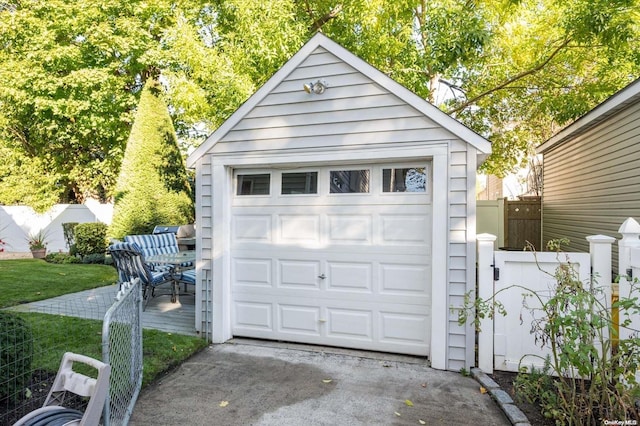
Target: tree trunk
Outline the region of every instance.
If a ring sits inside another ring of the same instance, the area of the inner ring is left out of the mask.
[[[431,103],[431,104],[436,105],[436,101],[438,96],[438,92],[440,75],[437,73],[435,73],[430,76],[429,85],[429,96],[427,100]]]

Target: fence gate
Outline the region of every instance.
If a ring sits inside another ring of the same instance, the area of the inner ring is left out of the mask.
[[[541,243],[541,201],[540,197],[532,197],[531,199],[512,201],[505,201],[504,226],[504,243],[506,247],[521,250],[526,246],[527,241],[534,245],[535,249],[539,251],[542,250]]]
[[[567,253],[518,251],[494,251],[494,243],[496,236],[489,234],[481,234],[477,236],[478,248],[478,298],[485,301],[497,300],[505,306],[506,316],[497,313],[493,318],[488,316],[480,319],[480,330],[478,334],[478,365],[485,373],[492,373],[494,369],[517,372],[519,366],[542,368],[546,355],[550,354],[548,349],[542,348],[531,333],[532,322],[542,318],[542,312],[534,310],[541,306],[537,298],[524,296],[532,291],[536,291],[542,301],[550,296],[556,284],[554,273],[559,264],[568,262],[575,268],[583,285],[590,286],[595,284],[602,290],[601,301],[605,306],[610,306],[611,294],[611,246],[615,238],[599,235],[587,237],[590,248],[590,253]],[[598,277],[596,281],[592,281],[592,277]]]
[[[105,426],[116,425],[126,425],[133,411],[142,383],[143,363],[141,318],[142,312],[142,298],[141,283],[138,278],[133,281],[121,284],[121,289],[116,298],[116,302],[109,308],[104,317],[102,337],[103,353],[103,362],[111,364],[110,388],[103,414],[103,421]]]
[[[517,372],[520,366],[542,368],[545,356],[552,354],[549,349],[541,348],[531,333],[532,322],[541,317],[541,313],[537,309],[541,306],[538,298],[525,296],[534,290],[543,300],[551,297],[551,291],[556,285],[554,273],[559,263],[567,261],[564,254],[557,254],[553,252],[540,252],[535,254],[529,251],[515,252],[495,251],[494,256],[494,273],[493,290],[497,301],[504,305],[507,315],[496,314],[494,320],[494,368],[498,370]],[[590,284],[590,253],[569,253],[568,259],[575,268],[585,286]]]

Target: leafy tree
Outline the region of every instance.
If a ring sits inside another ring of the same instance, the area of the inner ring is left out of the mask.
[[[322,31],[418,94],[434,103],[492,141],[494,153],[484,167],[486,171],[501,175],[520,165],[534,146],[545,140],[560,128],[583,114],[640,75],[640,50],[637,46],[640,38],[640,0],[580,0],[572,2],[556,0],[402,0],[391,2],[381,0],[345,2],[339,6],[325,0],[299,2],[301,15],[306,14],[314,29]]]
[[[90,196],[105,200],[111,197],[142,83],[160,68],[152,52],[159,50],[164,30],[175,23],[174,2],[162,0],[147,2],[137,0],[117,1],[90,0],[81,2],[26,0],[0,3],[0,146],[12,152],[2,161],[10,170],[13,179],[0,181],[0,202],[9,203],[19,201],[44,208],[58,200],[82,201]],[[27,180],[18,178],[25,169],[37,170],[42,177],[36,181],[40,190],[32,193],[19,187]]]
[[[59,200],[59,195],[55,190],[58,177],[55,173],[49,174],[45,172],[46,168],[45,159],[37,157],[28,157],[20,151],[0,146],[0,203],[7,204],[25,204],[29,205],[39,212],[43,212]]]
[[[167,88],[167,100],[183,149],[200,143],[270,77],[315,31],[321,31],[421,96],[433,102],[493,142],[494,153],[485,168],[500,175],[517,166],[532,147],[640,75],[639,29],[640,0],[356,0],[276,0],[262,3],[249,0],[218,0],[211,2],[177,0],[90,0],[83,2],[16,0],[0,3],[0,152],[5,167],[0,172],[0,203],[24,202],[43,208],[55,199],[81,201],[88,196],[111,199],[141,88],[148,79],[161,77]],[[37,192],[20,187],[22,174],[37,177]]]
[[[305,22],[295,15],[296,2],[289,0],[274,0],[267,2],[256,2],[252,0],[218,0],[200,10],[196,17],[184,14],[179,18],[176,26],[165,34],[165,43],[170,47],[159,52],[163,64],[162,75],[168,82],[168,96],[177,130],[186,147],[199,144],[203,138],[220,125],[250,96],[280,68],[303,44],[309,37]]]
[[[485,170],[500,175],[521,164],[533,147],[544,141],[562,127],[587,112],[612,94],[640,76],[640,51],[637,46],[640,38],[640,3],[636,0],[581,0],[569,2],[554,0],[513,2],[508,8],[514,12],[503,15],[492,30],[491,40],[473,65],[465,69],[459,69],[449,76],[454,81],[461,81],[466,96],[458,98],[445,107],[446,111],[488,137],[493,143],[493,154],[484,166]]]
[[[194,207],[192,202],[183,159],[180,153],[174,128],[166,106],[162,97],[162,88],[158,82],[150,78],[144,87],[127,146],[116,186],[114,212],[110,233],[111,237],[121,238],[129,234],[150,234],[156,224],[181,224],[192,223],[194,216]]]

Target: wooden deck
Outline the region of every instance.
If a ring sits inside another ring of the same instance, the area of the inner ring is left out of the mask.
[[[112,285],[40,301],[24,304],[9,308],[13,310],[23,312],[35,312],[102,320],[108,308],[113,304],[118,289],[117,285]],[[195,298],[193,293],[185,293],[181,291],[177,303],[171,303],[169,294],[166,294],[161,287],[156,296],[150,299],[142,316],[142,324],[143,328],[159,330],[172,333],[197,336],[195,329]]]

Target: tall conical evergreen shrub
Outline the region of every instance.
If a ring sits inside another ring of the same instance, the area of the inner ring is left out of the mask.
[[[110,237],[121,238],[126,235],[151,233],[155,225],[176,225],[193,223],[194,207],[190,195],[190,188],[187,178],[185,165],[178,146],[174,127],[165,104],[161,97],[161,87],[157,81],[149,79],[143,90],[128,141],[115,190],[113,219],[109,232]]]

